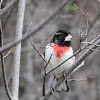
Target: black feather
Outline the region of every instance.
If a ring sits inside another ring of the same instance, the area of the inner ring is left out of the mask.
[[[64,30],[58,30],[57,32],[53,37],[51,41],[51,43],[54,43],[59,45],[60,46],[67,46],[67,47],[71,46],[71,42],[69,41],[65,41],[66,35],[67,37],[70,33],[70,35],[72,34],[68,31]]]

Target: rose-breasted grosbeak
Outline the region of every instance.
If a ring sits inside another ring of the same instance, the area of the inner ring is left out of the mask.
[[[48,71],[60,64],[68,58],[73,55],[73,50],[71,46],[71,42],[72,38],[71,33],[68,31],[63,30],[59,30],[53,37],[50,43],[46,46],[45,51],[45,59],[48,63],[49,58],[50,60],[50,61],[48,65],[46,70]],[[59,67],[53,71],[52,72],[52,73],[57,80],[59,80],[64,72],[68,70],[73,64],[75,61],[75,57],[73,57],[67,61]],[[63,92],[61,91],[67,92],[69,89],[67,84],[67,80],[65,80],[57,89],[58,92]],[[52,57],[50,56],[52,55]],[[51,60],[50,58],[51,57]]]

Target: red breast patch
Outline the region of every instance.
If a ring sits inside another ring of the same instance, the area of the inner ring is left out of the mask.
[[[52,48],[55,53],[55,55],[57,58],[61,58],[65,53],[69,51],[70,48],[65,46],[58,46],[57,44],[53,44]]]

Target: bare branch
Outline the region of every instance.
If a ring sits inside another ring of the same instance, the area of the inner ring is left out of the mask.
[[[50,20],[54,18],[57,13],[64,7],[67,5],[67,6],[73,2],[75,0],[69,0],[64,3],[58,8],[50,15],[48,16],[50,17],[48,17],[44,20],[37,26],[36,25],[35,29],[25,33],[25,35],[21,36],[23,37],[17,40],[16,38],[15,41],[11,42],[7,44],[2,48],[0,48],[0,52],[3,52],[14,46],[20,42],[24,40],[30,36],[30,35],[35,34],[40,30],[44,27],[43,26],[47,24]]]
[[[1,61],[2,71],[4,84],[7,95],[9,99],[10,100],[12,100],[12,97],[9,90],[6,77],[5,66],[4,62],[3,53],[1,53],[1,60],[0,58]],[[3,34],[2,30],[1,21],[0,22],[0,47],[3,47]]]
[[[91,49],[89,50],[95,51],[100,53],[100,50],[94,49],[92,49],[88,47],[85,49]]]
[[[43,96],[45,96],[45,86],[46,76],[44,75],[43,78]],[[44,70],[44,73],[45,73],[46,70]]]
[[[45,69],[49,63],[51,59],[53,54],[52,53],[47,63],[44,67]]]
[[[7,82],[5,70],[4,60],[2,52],[1,54],[1,63],[2,67],[3,79],[6,92],[9,99],[9,100],[13,100],[8,87]]]
[[[44,76],[43,85],[43,97],[45,94],[45,86],[46,74],[46,68],[48,65],[51,59],[52,55],[52,53],[48,61],[44,67],[44,73],[43,78]]]
[[[87,19],[87,16],[75,3],[74,6],[76,7]]]
[[[100,45],[95,44],[95,43],[86,42],[82,42],[80,43],[86,44],[95,45],[99,47],[100,47]]]
[[[89,79],[94,78],[94,76],[90,76],[90,77],[83,79],[72,79],[66,80],[70,82],[71,81],[75,81],[79,82],[80,81],[84,81]]]

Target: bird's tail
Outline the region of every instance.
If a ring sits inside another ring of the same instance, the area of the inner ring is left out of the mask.
[[[68,92],[69,90],[69,88],[67,84],[67,80],[64,80],[62,84],[57,88],[57,92]],[[60,79],[56,80],[59,81],[59,80]]]

